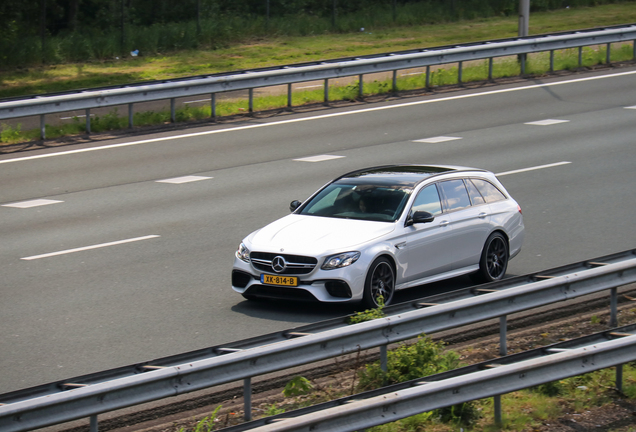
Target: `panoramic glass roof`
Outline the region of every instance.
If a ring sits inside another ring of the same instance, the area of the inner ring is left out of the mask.
[[[434,166],[412,165],[395,165],[393,166],[386,166],[370,168],[348,173],[336,181],[336,183],[363,184],[386,185],[392,185],[406,187],[412,187],[429,176],[445,172],[455,171],[455,168]]]

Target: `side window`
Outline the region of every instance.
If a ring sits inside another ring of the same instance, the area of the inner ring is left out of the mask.
[[[429,185],[420,191],[415,200],[412,209],[412,213],[419,211],[423,211],[428,212],[435,216],[441,214],[442,211],[439,194],[436,185]]]
[[[481,205],[485,203],[484,199],[478,190],[475,186],[471,181],[467,179],[465,182],[469,195],[473,205],[478,206],[476,205]]]
[[[498,201],[505,200],[506,198],[504,194],[501,191],[488,181],[479,179],[471,179],[472,182],[477,188],[487,203],[490,203]]]
[[[450,180],[439,183],[443,192],[445,199],[445,204],[448,210],[452,211],[470,207],[471,203],[465,186],[463,180]]]

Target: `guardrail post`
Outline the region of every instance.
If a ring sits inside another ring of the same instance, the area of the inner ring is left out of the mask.
[[[392,76],[392,89],[393,93],[397,93],[398,90],[397,85],[397,70],[394,70]]]
[[[325,105],[328,104],[329,100],[329,88],[328,79],[324,79],[324,103]]]
[[[634,40],[633,43],[633,59],[636,59],[636,40]]]
[[[363,76],[361,73],[359,76],[359,97],[362,98],[363,98]]]
[[[245,378],[244,381],[244,421],[251,421],[252,417],[251,416],[251,408],[252,410],[251,401],[251,378]]]
[[[501,426],[503,422],[502,421],[501,399],[501,395],[497,395],[493,397],[494,401],[494,421],[497,426]]]
[[[458,83],[461,87],[462,84],[463,68],[463,62],[460,61],[458,64]]]
[[[554,72],[554,50],[551,50],[550,53],[550,65],[549,70],[550,72]]]
[[[507,316],[500,316],[500,355],[503,356],[507,355]],[[502,424],[501,396],[502,395],[497,395],[493,397],[494,413],[494,420],[496,425],[501,426]]]
[[[622,393],[623,389],[623,365],[621,364],[616,366],[616,375],[615,386],[618,391]]]
[[[430,87],[430,66],[426,66],[426,75],[425,88],[427,91]]]
[[[611,43],[607,43],[606,50],[606,62],[609,66],[611,62]]]
[[[90,418],[90,432],[98,432],[98,422],[97,415],[92,415]]]
[[[617,308],[618,299],[617,292],[617,288],[615,287],[610,289],[610,310],[611,314],[610,319],[610,324],[609,322],[610,327],[618,327]]]
[[[216,118],[216,95],[215,93],[211,93],[211,118],[215,120]]]
[[[170,109],[171,115],[170,113],[171,122],[174,123],[176,122],[175,107],[175,100],[176,99],[172,98],[170,100]]]
[[[86,109],[85,112],[86,121],[85,119],[86,128],[86,133],[89,134],[91,133],[90,116],[90,109]]]
[[[133,103],[129,103],[128,106],[128,124],[129,128],[133,128]]]
[[[46,115],[42,114],[40,116],[40,136],[41,140],[44,140],[45,138],[45,116]]]
[[[505,315],[500,317],[500,355],[503,356],[507,355],[507,315],[506,317]]]
[[[380,359],[381,369],[385,374],[388,370],[387,353],[387,349],[388,349],[387,345],[384,345],[380,346]]]
[[[493,77],[493,57],[489,58],[488,67],[488,80],[491,81],[492,81]]]
[[[253,88],[251,88],[248,90],[249,98],[248,96],[249,101],[248,110],[249,113],[253,113]]]
[[[520,74],[523,75],[525,74],[526,68],[526,55],[524,54],[522,54],[519,56],[520,60],[520,68],[521,66]]]
[[[292,108],[292,83],[288,83],[287,86],[287,106],[288,108]]]
[[[581,67],[582,67],[582,52],[583,48],[581,45],[578,49],[578,66]]]

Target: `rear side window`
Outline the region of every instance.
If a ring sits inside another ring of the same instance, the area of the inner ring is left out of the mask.
[[[506,196],[496,187],[491,183],[485,180],[479,179],[471,179],[470,181],[475,185],[487,203],[490,203],[498,201],[505,200]]]
[[[478,206],[476,205],[481,205],[485,203],[485,200],[477,189],[475,185],[469,180],[465,180],[465,184],[467,188],[469,195],[473,205]]]
[[[445,200],[445,206],[448,211],[452,211],[466,208],[471,206],[471,204],[467,190],[462,179],[458,180],[452,180],[440,182],[439,184],[443,192]]]

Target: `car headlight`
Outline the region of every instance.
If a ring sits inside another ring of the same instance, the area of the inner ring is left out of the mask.
[[[238,248],[236,252],[236,257],[240,259],[245,262],[250,262],[250,260],[249,256],[250,252],[248,248],[246,247],[244,243],[241,243]]]
[[[360,252],[347,252],[327,257],[324,263],[321,268],[324,270],[328,270],[345,267],[350,265],[356,262],[360,257]]]

